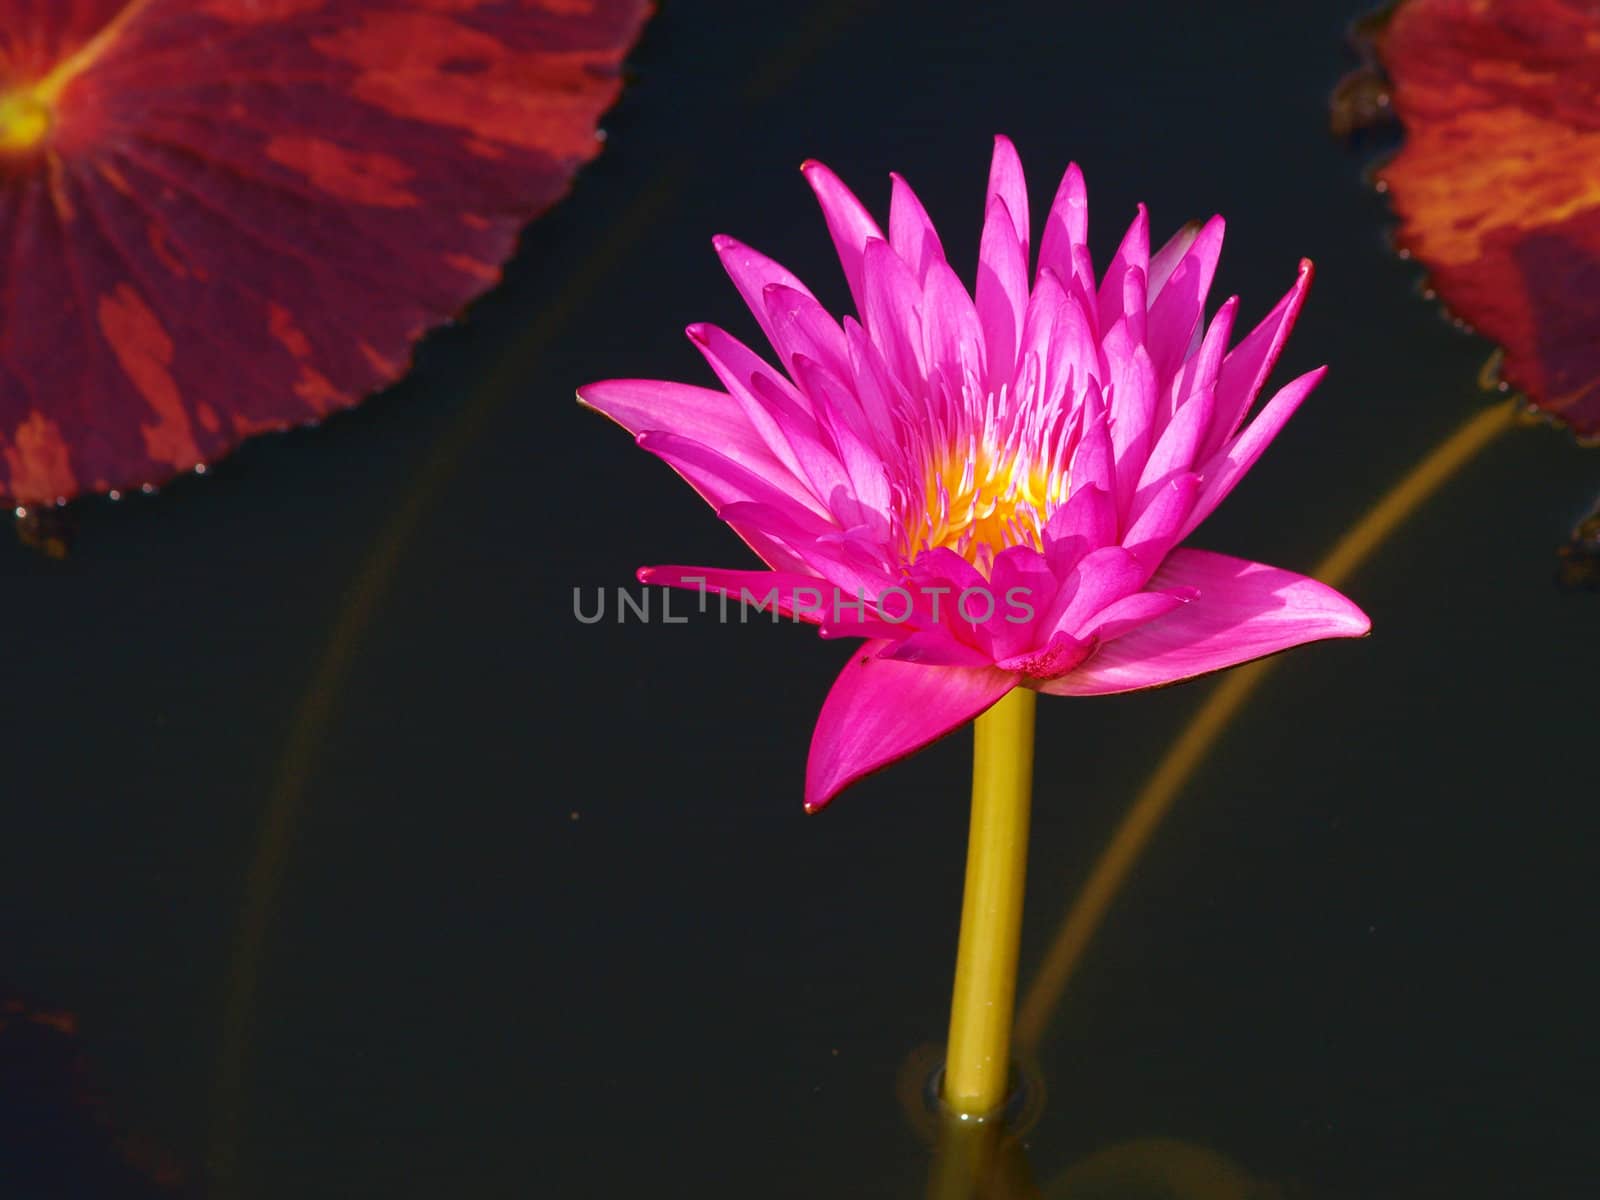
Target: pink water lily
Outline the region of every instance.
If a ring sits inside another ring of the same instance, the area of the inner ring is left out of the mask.
[[[1164,685],[1319,639],[1365,635],[1370,621],[1349,599],[1310,578],[1270,566],[1178,545],[1230,492],[1324,373],[1321,368],[1291,380],[1246,421],[1298,313],[1312,274],[1304,260],[1291,291],[1230,351],[1237,296],[1204,322],[1204,307],[1224,235],[1222,218],[1186,227],[1152,255],[1142,206],[1099,283],[1088,253],[1084,181],[1076,165],[1068,167],[1048,214],[1030,284],[1030,221],[1023,171],[1011,142],[996,139],[974,294],[951,268],[927,214],[903,178],[893,178],[888,237],[830,170],[812,161],[802,168],[820,203],[860,318],[835,320],[791,272],[728,236],[713,240],[724,266],[776,352],[781,372],[714,325],[688,329],[724,391],[656,380],[612,380],[580,388],[579,399],[617,421],[686,479],[767,565],[766,571],[677,566],[642,568],[640,580],[762,602],[819,626],[824,637],[865,637],[825,700],[811,745],[804,804],[814,812],[852,782],[965,724],[1019,685],[1058,695],[1097,695]]]

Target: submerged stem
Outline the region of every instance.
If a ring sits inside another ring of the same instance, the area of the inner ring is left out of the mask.
[[[1019,686],[976,720],[971,825],[948,1045],[942,1092],[944,1103],[962,1116],[983,1118],[1000,1109],[1006,1097],[1018,953],[1025,881],[1032,777],[1035,692]]]
[[[1017,1022],[1017,1042],[1028,1051],[1035,1051],[1071,975],[1136,860],[1176,798],[1230,724],[1232,718],[1276,666],[1278,659],[1266,659],[1233,669],[1212,692],[1148,778],[1062,922],[1036,976],[1024,996]],[[1514,425],[1516,402],[1506,401],[1476,414],[1432,450],[1368,509],[1313,570],[1311,575],[1332,587],[1339,587],[1383,545],[1399,526],[1484,449]]]

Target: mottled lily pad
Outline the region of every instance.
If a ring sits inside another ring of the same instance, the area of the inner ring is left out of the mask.
[[[1428,269],[1431,286],[1454,315],[1503,347],[1499,378],[1585,439],[1600,435],[1600,6],[1588,0],[1403,0],[1378,20],[1366,22],[1356,32],[1383,75],[1357,72],[1335,92],[1333,122],[1337,132],[1392,113],[1405,130],[1401,148],[1375,175],[1400,218],[1396,246]]]
[[[619,93],[619,65],[650,8],[638,0],[0,0],[0,494],[21,505],[153,485],[217,459],[251,434],[308,423],[356,402],[404,373],[415,341],[494,284],[524,224],[563,195],[575,170],[599,150],[596,121]]]

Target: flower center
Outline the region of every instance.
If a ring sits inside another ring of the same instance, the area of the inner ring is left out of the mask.
[[[1053,509],[1067,497],[1067,472],[1053,470],[1024,446],[997,446],[973,438],[964,445],[947,442],[930,445],[919,511],[905,513],[906,561],[927,549],[950,548],[987,574],[995,555],[1010,546],[1025,545],[1040,549],[1043,527]]]

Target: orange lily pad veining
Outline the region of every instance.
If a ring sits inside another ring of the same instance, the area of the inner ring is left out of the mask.
[[[1504,348],[1500,378],[1582,437],[1600,436],[1600,4],[1588,0],[1403,0],[1376,32],[1372,44],[1392,84],[1392,108],[1406,131],[1403,147],[1377,175],[1399,216],[1398,246],[1429,268],[1432,285],[1453,312]]]
[[[406,367],[414,341],[495,283],[523,225],[563,195],[575,170],[599,150],[596,122],[620,89],[618,67],[649,11],[647,0],[0,0],[0,495],[20,506],[154,484],[219,458],[249,434],[312,422],[392,382]]]

